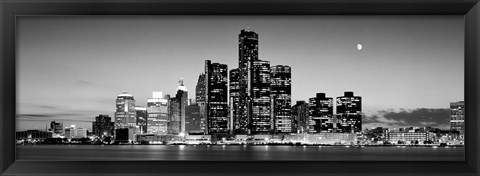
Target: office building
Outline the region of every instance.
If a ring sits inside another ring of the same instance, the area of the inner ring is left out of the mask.
[[[354,96],[354,92],[345,92],[343,96],[336,99],[337,103],[336,107],[337,121],[337,131],[347,133],[356,133],[361,132],[362,128],[362,102],[360,96]]]
[[[176,97],[171,97],[168,101],[168,124],[167,126],[168,134],[176,135],[181,133],[181,106],[180,99]]]
[[[253,91],[252,83],[253,79],[250,78],[253,76],[253,62],[258,60],[258,34],[250,30],[241,30],[239,37],[239,55],[238,78],[237,78],[239,85],[238,92],[238,102],[234,103],[236,104],[235,111],[233,116],[235,117],[234,121],[238,122],[235,126],[235,131],[241,133],[249,133],[251,128],[252,121],[251,119],[252,117],[251,98]]]
[[[153,92],[152,94],[152,98],[147,99],[146,115],[147,119],[147,125],[146,123],[147,133],[149,134],[166,135],[168,132],[168,123],[169,119],[168,114],[168,99],[165,97],[163,97],[162,92]]]
[[[253,63],[251,79],[252,79],[251,89],[252,89],[250,98],[251,102],[251,111],[250,130],[249,128],[251,134],[270,134],[273,130],[273,120],[271,116],[271,101],[270,92],[271,94],[270,85],[270,64],[268,61],[256,60]]]
[[[309,116],[309,105],[307,102],[303,101],[297,101],[295,105],[291,107],[293,108],[292,109],[293,129],[294,127],[293,132],[300,133],[308,133],[309,131],[309,123],[310,125]]]
[[[122,94],[118,95],[116,101],[115,122],[115,128],[117,129],[129,127],[134,127],[137,125],[136,122],[135,101],[133,95],[132,95],[127,92],[123,92]]]
[[[325,93],[317,93],[315,97],[309,99],[309,133],[332,132],[334,132],[333,111],[333,98],[327,97],[326,97]]]
[[[228,69],[227,64],[213,63],[209,60],[205,60],[205,72],[206,98],[205,100],[207,120],[207,130],[208,134],[221,133],[229,133],[229,113],[227,101],[228,101]]]
[[[404,141],[404,144],[415,144],[415,143],[419,144],[423,144],[423,142],[429,139],[429,133],[427,132],[387,132],[386,135],[387,142],[388,141],[395,144],[402,144]]]
[[[272,117],[271,117],[274,121],[274,125],[275,133],[292,133],[292,126],[293,120],[292,122],[291,107],[291,69],[289,66],[281,65],[277,65],[270,68],[271,80],[270,86],[271,92],[271,103],[272,107],[271,109],[272,113]]]
[[[201,121],[202,123],[200,116],[200,106],[196,105],[198,104],[195,104],[187,106],[185,111],[186,113],[185,117],[186,121],[185,123],[186,129],[185,128],[186,133],[191,134],[189,133],[196,134],[201,134],[205,132],[201,129]]]
[[[126,127],[128,128],[115,129],[115,134],[116,134],[115,138],[115,142],[118,143],[128,143],[135,142],[136,140],[136,134],[138,134],[138,128],[132,127]]]
[[[25,131],[22,131],[16,132],[16,140],[44,140],[47,138],[52,138],[53,134],[53,132],[49,131],[30,130],[29,130]]]
[[[93,121],[92,124],[92,130],[93,134],[99,137],[108,136],[113,136],[114,130],[114,124],[111,120],[111,116],[110,118],[109,116],[104,114],[101,114],[97,116],[96,115],[94,123]]]
[[[50,129],[49,131],[53,132],[55,134],[60,135],[64,135],[63,127],[63,123],[52,121],[51,121],[50,125]]]
[[[76,125],[72,125],[69,127],[65,127],[64,132],[65,130],[65,138],[72,139],[86,138],[87,136],[87,129],[81,128],[77,128]]]
[[[178,88],[177,89],[176,98],[178,99],[180,104],[179,105],[180,111],[179,109],[180,115],[180,131],[181,133],[185,132],[185,125],[186,119],[185,121],[186,115],[186,107],[189,105],[188,100],[188,91],[186,87],[184,86],[183,81],[183,77],[179,82],[180,84]]]
[[[204,134],[207,133],[206,128],[206,116],[207,118],[206,111],[206,81],[205,76],[207,76],[203,73],[202,72],[199,76],[195,91],[196,93],[196,100],[195,98],[196,103],[199,107],[200,128],[203,132]]]
[[[239,112],[239,101],[240,95],[239,90],[240,92],[239,72],[239,68],[230,70],[229,79],[229,92],[230,98],[229,102],[230,112],[230,124],[230,129],[233,129],[233,133],[238,134],[245,134],[247,133],[248,121],[247,116],[240,116]]]
[[[462,139],[464,138],[465,130],[465,120],[464,122],[465,116],[465,105],[464,101],[460,101],[456,102],[451,102],[450,105],[450,122],[451,128],[450,126],[451,131],[458,131],[460,136],[458,136]]]

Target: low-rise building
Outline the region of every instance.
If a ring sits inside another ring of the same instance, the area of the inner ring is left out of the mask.
[[[421,143],[428,140],[429,138],[429,133],[427,132],[390,132],[386,134],[387,141],[394,143],[404,142],[408,144],[413,142],[416,143],[416,142]]]
[[[16,140],[44,140],[47,138],[52,138],[53,134],[53,132],[46,131],[32,130],[28,130],[26,131],[22,131],[16,132]]]
[[[86,138],[87,136],[87,129],[82,128],[78,128],[74,125],[71,125],[71,127],[66,127],[64,131],[65,131],[65,138],[71,139],[78,138]]]

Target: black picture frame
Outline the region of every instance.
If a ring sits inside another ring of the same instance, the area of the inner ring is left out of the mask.
[[[0,24],[1,35],[0,110],[1,114],[0,121],[0,172],[4,175],[198,175],[329,175],[456,175],[468,176],[479,175],[480,164],[479,159],[480,150],[479,129],[479,71],[479,34],[480,6],[477,0],[275,0],[142,0],[138,1],[129,0],[0,0],[1,19]],[[23,15],[464,15],[465,19],[465,104],[466,114],[465,157],[466,161],[448,161],[428,162],[406,161],[397,162],[355,161],[333,161],[329,162],[311,161],[180,161],[70,161],[66,162],[50,161],[15,161],[15,111],[16,107],[15,24],[16,17]]]

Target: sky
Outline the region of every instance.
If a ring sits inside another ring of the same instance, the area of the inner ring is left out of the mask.
[[[195,88],[199,74],[203,72],[205,59],[227,64],[229,69],[238,68],[238,35],[242,29],[250,29],[259,34],[259,59],[270,61],[271,65],[289,65],[292,69],[292,103],[310,98],[321,92],[332,98],[340,96],[346,91],[351,91],[362,98],[363,128],[378,126],[389,127],[417,126],[425,125],[448,128],[449,102],[464,101],[464,16],[22,16],[17,18],[17,131],[32,129],[45,129],[46,124],[54,120],[68,126],[73,124],[89,129],[94,118],[100,114],[114,115],[116,96],[126,91],[134,95],[137,105],[145,106],[147,98],[151,97],[154,90],[174,95],[178,86],[178,82],[182,77],[192,99],[195,95]],[[363,47],[361,51],[356,48],[359,42]]]

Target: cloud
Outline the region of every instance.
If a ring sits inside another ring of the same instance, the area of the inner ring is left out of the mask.
[[[80,114],[66,113],[52,113],[50,114],[17,114],[16,117],[19,118],[47,118],[63,116],[75,116]]]
[[[46,105],[35,105],[35,106],[46,109],[59,109],[57,107]]]
[[[80,85],[85,86],[92,86],[95,85],[91,82],[83,80],[79,80],[76,82]]]
[[[78,118],[82,116],[81,114],[69,113],[50,113],[48,114],[18,114],[16,115],[16,119],[20,121],[54,121],[52,120],[61,121],[70,121],[87,122],[91,122],[94,120],[90,120],[87,118]]]
[[[366,126],[370,126],[374,125],[386,127],[397,127],[424,126],[429,126],[433,127],[442,128],[449,127],[449,119],[450,109],[436,109],[420,108],[418,109],[403,109],[395,110],[391,109],[378,111],[378,112],[372,115],[364,115],[363,122]]]

